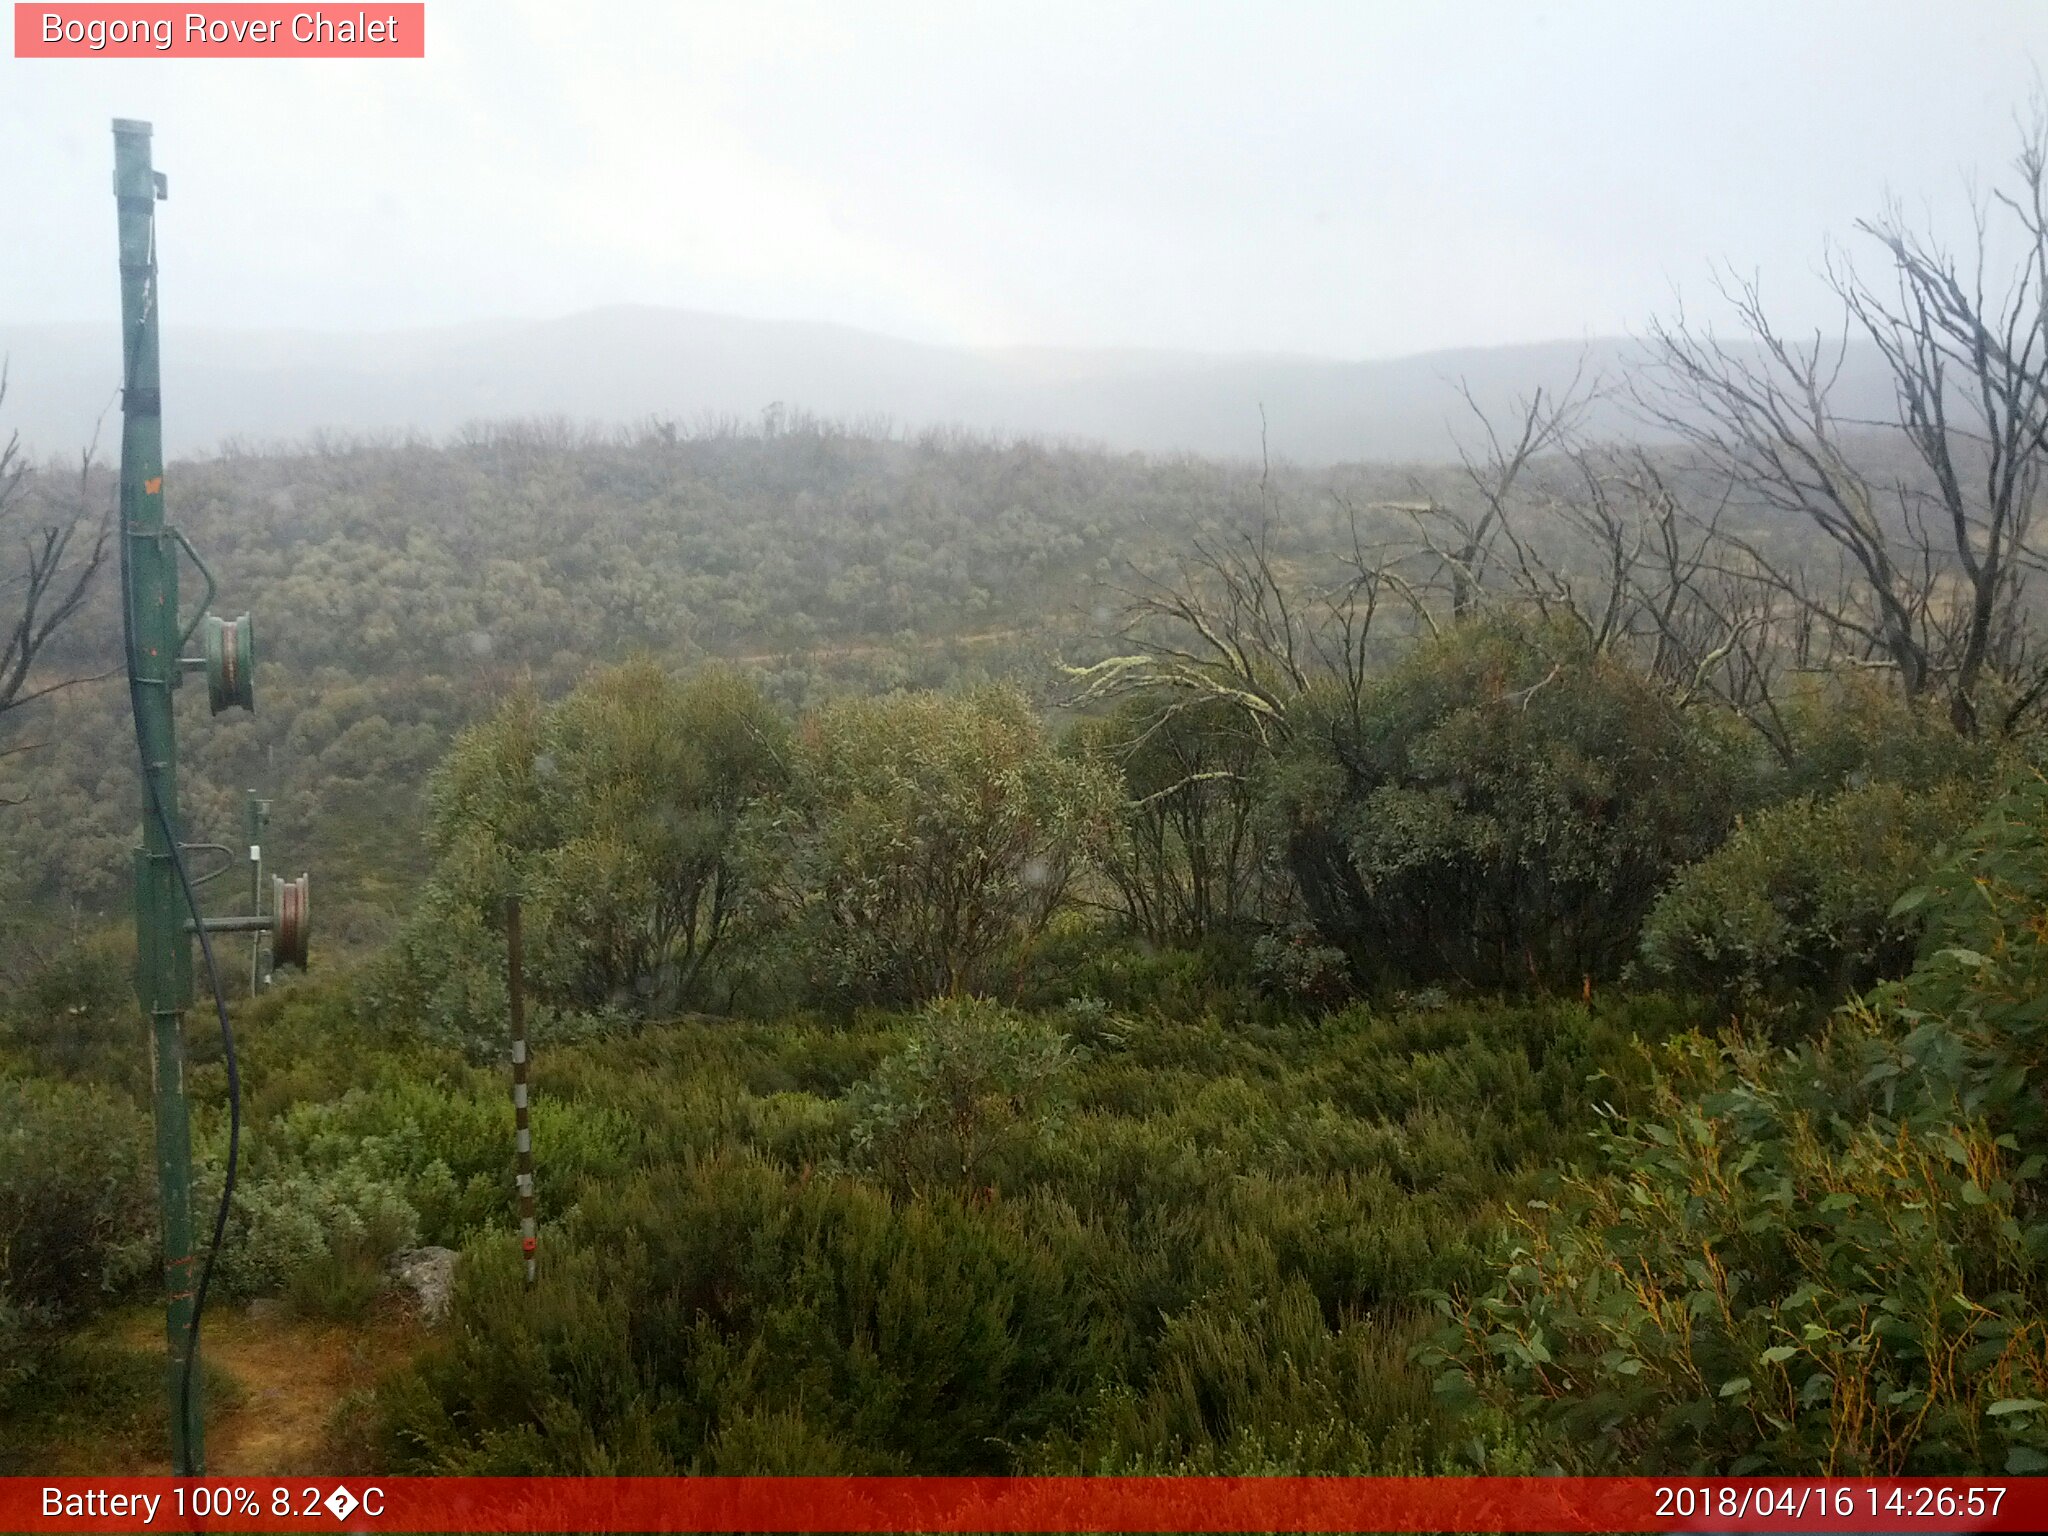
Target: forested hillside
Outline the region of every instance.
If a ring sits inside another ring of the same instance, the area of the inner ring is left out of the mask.
[[[643,653],[674,666],[734,658],[791,708],[834,691],[939,686],[974,676],[1024,675],[1044,687],[1052,658],[1108,631],[1125,563],[1207,520],[1243,520],[1258,507],[1257,469],[933,436],[909,442],[802,423],[694,437],[658,430],[597,439],[545,424],[493,428],[446,447],[353,445],[174,466],[176,518],[208,556],[227,600],[254,615],[260,666],[256,715],[188,720],[183,734],[194,832],[234,840],[245,788],[276,796],[273,839],[283,856],[320,870],[328,940],[350,944],[406,908],[408,879],[424,872],[419,792],[456,734],[522,680],[558,694],[593,665]],[[114,679],[52,697],[18,734],[44,747],[0,760],[0,794],[22,800],[0,819],[0,847],[23,900],[45,913],[97,918],[126,902],[125,856],[137,816],[124,693]],[[117,610],[104,583],[50,664],[78,676],[110,671],[118,654]],[[1303,476],[1285,476],[1306,537],[1328,534],[1332,507]],[[1342,476],[1341,495],[1401,494],[1404,475]],[[37,490],[59,509],[79,493],[71,477],[51,474]]]
[[[1058,670],[1114,651],[1136,592],[1196,554],[1251,535],[1306,594],[1343,582],[1367,545],[1398,580],[1442,581],[1444,547],[1466,535],[1511,467],[1364,465],[1328,470],[1125,455],[940,433],[905,440],[801,420],[691,435],[665,425],[603,435],[545,422],[478,428],[451,444],[350,442],[181,463],[170,471],[177,519],[217,574],[224,607],[253,614],[259,667],[257,710],[184,724],[185,797],[195,838],[236,842],[246,789],[273,798],[272,842],[286,862],[320,871],[324,936],[350,953],[388,934],[426,868],[421,790],[458,732],[521,682],[558,695],[593,666],[644,655],[676,668],[732,660],[786,709],[835,695],[1011,678],[1056,711],[1079,692]],[[112,583],[102,581],[43,658],[53,675],[100,680],[56,693],[17,716],[0,770],[0,860],[17,919],[86,926],[122,909],[137,806]],[[1539,542],[1585,540],[1552,506],[1579,471],[1556,459],[1514,469]],[[29,518],[71,516],[112,496],[103,465],[86,480],[55,469],[29,481]],[[1798,551],[1813,535],[1765,506],[1732,515],[1760,541]],[[1382,628],[1408,633],[1417,623],[1388,602]],[[1858,448],[1887,470],[1887,445],[1872,439]],[[1489,422],[1469,417],[1465,433],[1483,445]]]

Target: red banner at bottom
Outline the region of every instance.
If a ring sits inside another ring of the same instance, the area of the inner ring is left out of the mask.
[[[2048,1529],[2048,1479],[1521,1478],[1071,1477],[979,1478],[407,1478],[295,1479],[225,1478],[0,1479],[0,1530],[12,1532],[932,1532],[1889,1532],[2036,1531]]]

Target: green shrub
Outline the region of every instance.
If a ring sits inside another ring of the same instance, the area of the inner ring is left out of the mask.
[[[1084,1233],[977,1214],[949,1199],[895,1205],[880,1192],[841,1178],[800,1179],[740,1157],[665,1168],[621,1189],[603,1210],[588,1211],[580,1234],[552,1243],[537,1292],[521,1297],[509,1244],[473,1254],[457,1287],[456,1324],[385,1397],[385,1442],[397,1466],[466,1472],[653,1472],[750,1463],[762,1423],[800,1415],[815,1451],[793,1458],[802,1469],[999,1471],[1009,1446],[1071,1411],[1078,1388],[1109,1364],[1094,1344]]]
[[[2000,1404],[2048,1398],[2048,1329],[2041,1324],[2043,1227],[2022,1228],[2030,1204],[2019,1160],[1983,1127],[1837,1118],[1816,1080],[1840,1076],[1809,1053],[1788,1066],[1758,1049],[1715,1050],[1701,1042],[1676,1062],[1652,1115],[1605,1130],[1603,1173],[1574,1179],[1517,1224],[1489,1290],[1448,1310],[1455,1324],[1443,1342],[1447,1390],[1460,1397],[1474,1384],[1548,1432],[1559,1457],[1586,1470],[1769,1472],[1827,1475],[2038,1470],[2048,1465],[2048,1422]]]
[[[1919,935],[1919,918],[1892,910],[1902,892],[1927,874],[1939,845],[1966,826],[1980,799],[1966,783],[1920,792],[1880,782],[1817,799],[1803,796],[1747,817],[1720,849],[1679,874],[1658,901],[1644,927],[1640,966],[1661,983],[1740,1003],[1809,996],[1828,1006],[1910,966]]]
[[[74,1325],[118,1296],[147,1271],[155,1241],[147,1121],[132,1105],[98,1090],[61,1082],[0,1080],[0,1401],[34,1374],[55,1329]]]
[[[787,756],[784,724],[749,681],[723,670],[675,679],[650,662],[595,671],[562,701],[545,707],[532,692],[515,695],[489,720],[464,733],[435,777],[432,792],[436,868],[383,980],[394,1002],[461,1038],[491,1032],[504,1011],[502,902],[515,889],[525,902],[527,976],[536,1002],[552,1006],[554,1019],[666,1010],[709,993],[744,903],[733,833],[748,806],[779,783]]]
[[[1901,897],[1896,912],[1919,914],[1925,922],[1919,962],[1910,977],[1875,993],[1863,1016],[1911,1028],[1904,1041],[1914,1065],[1911,1071],[1885,1075],[1888,1108],[1907,1092],[2019,1135],[2028,1151],[2048,1153],[2048,1120],[2040,1089],[2048,1069],[2048,777],[2029,769],[1960,837],[1954,854],[1926,883]]]
[[[1502,1198],[1532,1195],[1542,1163],[1579,1153],[1591,1103],[1637,1104],[1645,1074],[1630,1065],[1629,1044],[1697,1021],[1681,1001],[1605,997],[1533,1007],[1456,1003],[1412,1016],[1355,1005],[1320,1020],[1120,1013],[1095,1000],[1033,1016],[983,1003],[939,1006],[918,1018],[863,1012],[842,1028],[694,1020],[551,1055],[543,1069],[565,1114],[599,1103],[636,1127],[639,1153],[563,1210],[544,1175],[541,1286],[524,1293],[514,1244],[484,1228],[471,1237],[452,1324],[378,1394],[385,1455],[403,1470],[508,1473],[1447,1470],[1476,1435],[1518,1467],[1520,1429],[1452,1420],[1405,1357],[1425,1286],[1466,1287],[1484,1276],[1484,1221]],[[1091,1049],[1069,1060],[1061,1035],[1086,1033]],[[340,1125],[368,1127],[369,1098]]]
[[[139,1097],[148,1087],[148,1052],[138,1032],[138,1010],[131,984],[133,945],[129,937],[109,930],[69,941],[33,956],[18,984],[0,1002],[0,1041],[18,1048],[39,1075],[53,1075],[120,1088]]]
[[[105,1464],[145,1465],[162,1457],[165,1401],[164,1353],[161,1341],[136,1346],[102,1329],[45,1334],[38,1340],[38,1370],[33,1380],[10,1401],[0,1388],[0,1476],[48,1475],[57,1465],[80,1465],[87,1459]],[[204,1399],[211,1410],[234,1406],[240,1397],[235,1385],[205,1354],[201,1354]]]
[[[1911,975],[1846,1010],[1831,1035],[1788,1054],[1694,1040],[1669,1057],[1651,1113],[1614,1120],[1599,1133],[1604,1171],[1567,1178],[1548,1206],[1530,1209],[1506,1244],[1491,1286],[1442,1304],[1452,1323],[1435,1349],[1449,1393],[1476,1392],[1542,1431],[1560,1460],[1593,1468],[1837,1474],[2048,1471],[2048,1218],[2040,1176],[2048,1146],[2039,1092],[2048,1027],[2048,783],[2029,775],[1969,832],[1956,859],[1904,903],[1928,918],[1921,959]]]
[[[1353,992],[1350,964],[1343,950],[1319,943],[1313,929],[1302,927],[1283,933],[1262,935],[1254,944],[1254,971],[1263,986],[1285,1001],[1320,1012],[1339,1005]]]
[[[299,1295],[313,1311],[351,1311],[393,1251],[425,1241],[455,1246],[479,1229],[510,1225],[514,1208],[512,1117],[509,1096],[497,1081],[458,1086],[393,1075],[330,1100],[301,1103],[245,1127],[242,1169],[219,1274],[228,1293]],[[532,1108],[533,1141],[541,1156],[549,1210],[558,1211],[623,1174],[640,1139],[630,1119],[614,1106],[539,1092]],[[201,1203],[217,1192],[225,1129],[215,1122],[201,1158]]]
[[[76,1317],[102,1303],[146,1268],[154,1223],[148,1123],[136,1108],[99,1090],[57,1082],[0,1080],[0,1279],[14,1306]]]
[[[850,1140],[855,1159],[907,1189],[947,1185],[975,1188],[987,1183],[994,1167],[1016,1143],[1043,1139],[1054,1130],[1055,1094],[1075,1057],[1067,1037],[1041,1023],[990,1003],[971,1001],[930,1006],[918,1017],[902,1049],[848,1095],[852,1121]]]
[[[419,1217],[400,1183],[380,1174],[367,1159],[316,1174],[297,1170],[238,1182],[226,1241],[217,1268],[217,1283],[230,1295],[273,1294],[316,1282],[316,1270],[331,1276],[418,1243]],[[218,1172],[204,1182],[217,1190]]]
[[[1115,933],[1070,918],[1052,928],[1037,949],[1016,990],[1017,1001],[1031,1007],[1055,1007],[1075,998],[1096,998],[1123,1014],[1152,1013],[1175,1017],[1196,1017],[1236,1008],[1256,991],[1252,944],[1238,935],[1213,935],[1193,947],[1170,947]]]
[[[905,1003],[990,991],[1045,929],[1065,897],[1071,879],[1103,837],[1115,795],[1100,766],[1058,752],[1030,704],[1012,689],[990,689],[966,695],[904,694],[836,703],[807,718],[798,732],[787,799],[759,816],[752,834],[758,862],[818,995],[853,1002]]]
[[[1790,764],[1775,764],[1759,778],[1758,788],[1772,800],[1808,795],[1818,799],[1839,791],[1886,783],[1910,792],[1929,794],[1963,783],[1985,786],[1995,782],[2011,746],[1990,735],[1973,738],[1958,733],[1945,711],[1932,701],[1918,703],[1904,699],[1892,680],[1836,672],[1810,678],[1783,708]]]
[[[1642,921],[1670,873],[1717,847],[1734,817],[1741,751],[1708,715],[1681,710],[1645,677],[1567,634],[1486,619],[1418,647],[1354,701],[1342,690],[1306,694],[1289,713],[1293,744],[1275,772],[1275,812],[1288,828],[1286,855],[1302,901],[1326,943],[1344,948],[1365,972],[1395,980],[1570,988],[1616,975],[1635,951]]]
[[[1051,1438],[1033,1454],[1041,1468],[1067,1473],[1138,1475],[1350,1474],[1418,1472],[1435,1464],[1445,1446],[1448,1415],[1432,1397],[1427,1380],[1407,1366],[1408,1327],[1356,1319],[1332,1330],[1308,1287],[1296,1279],[1267,1294],[1218,1292],[1164,1320],[1153,1369],[1142,1388],[1123,1387],[1103,1394],[1074,1433]]]

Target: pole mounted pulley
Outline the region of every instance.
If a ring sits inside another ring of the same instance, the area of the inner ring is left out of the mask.
[[[216,715],[236,706],[253,712],[253,677],[254,659],[253,636],[250,616],[246,613],[230,620],[209,614],[203,621],[204,656],[211,710]]]
[[[304,873],[289,882],[281,877],[273,877],[273,913],[275,924],[272,934],[273,963],[307,969],[310,925],[309,876]]]
[[[187,932],[196,932],[203,928],[207,933],[271,933],[273,964],[308,968],[310,921],[309,876],[304,873],[290,881],[274,876],[272,912],[265,914],[207,917],[186,923]]]

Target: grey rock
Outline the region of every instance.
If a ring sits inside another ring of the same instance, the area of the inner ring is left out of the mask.
[[[400,1251],[391,1258],[388,1267],[399,1283],[413,1292],[422,1319],[429,1324],[437,1324],[446,1316],[451,1298],[456,1264],[459,1257],[456,1251],[445,1247],[429,1246]]]

